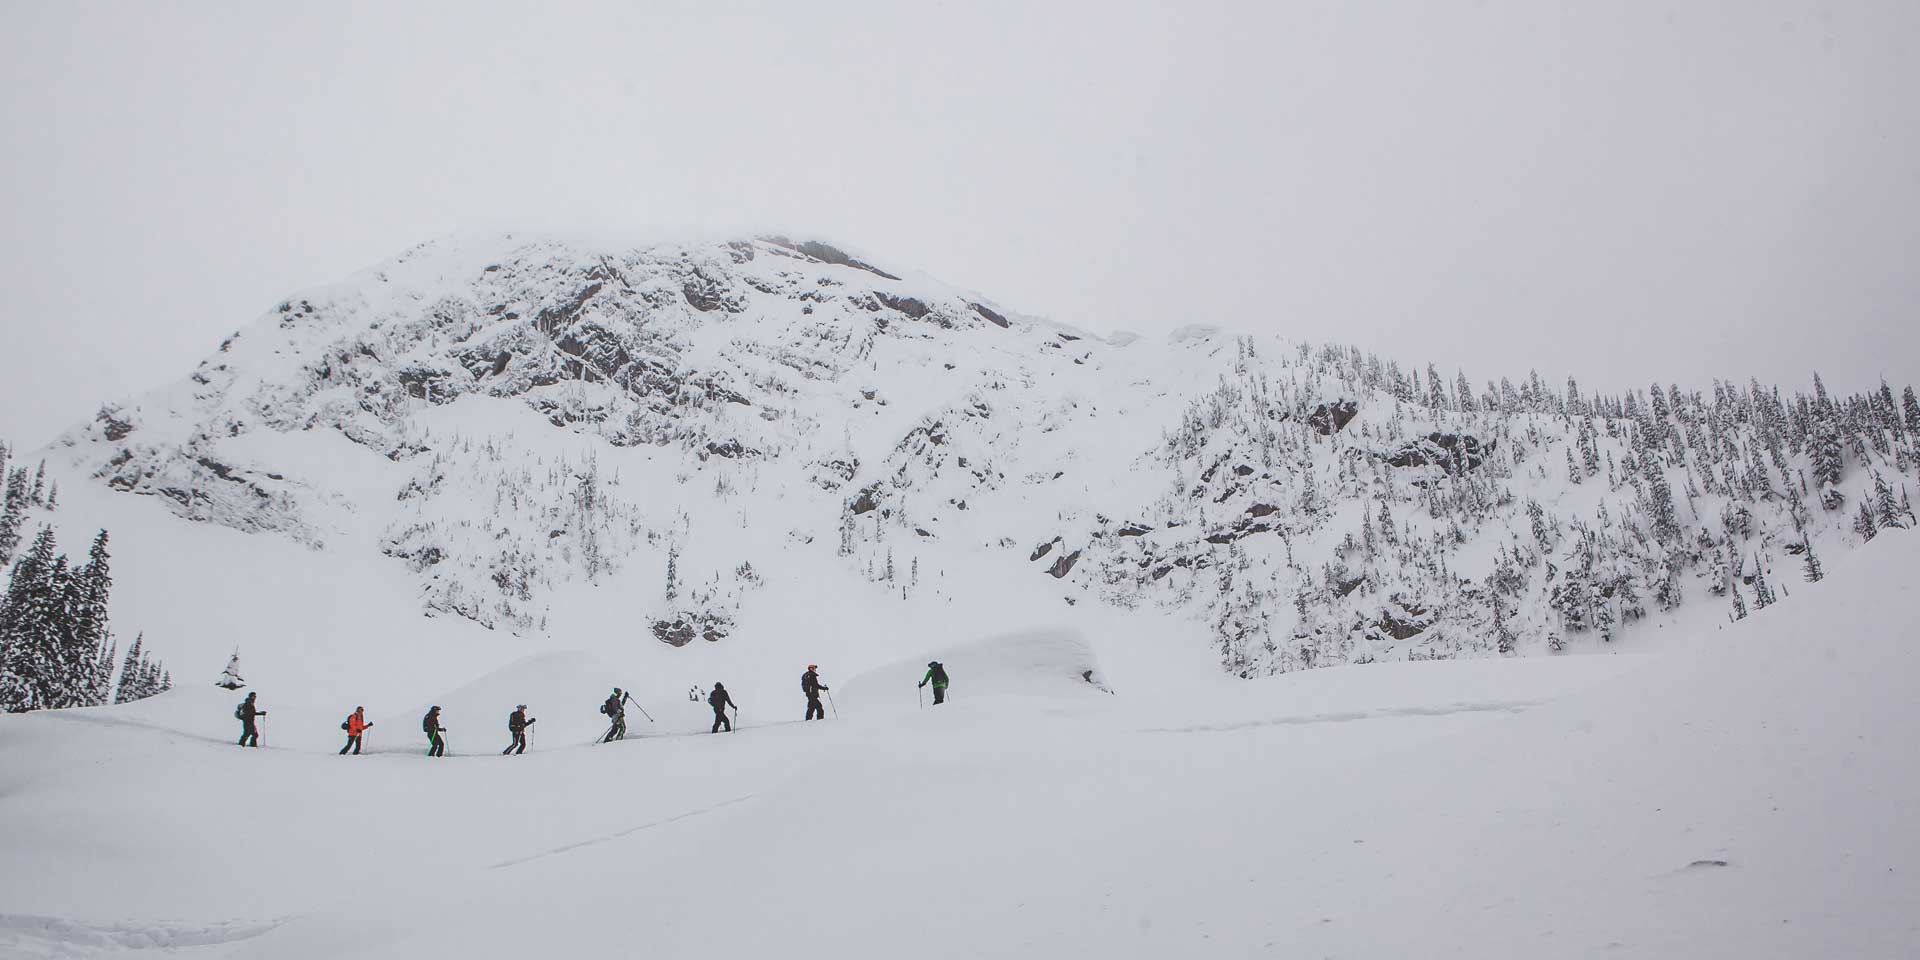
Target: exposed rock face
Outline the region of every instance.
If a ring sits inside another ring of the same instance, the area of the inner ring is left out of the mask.
[[[695,614],[682,614],[669,619],[653,621],[651,630],[656,639],[675,647],[684,646],[696,639],[712,642],[717,642],[726,638],[733,627],[731,619],[723,614],[704,612]]]
[[[1491,449],[1491,444],[1485,451],[1476,437],[1464,434],[1434,432],[1420,440],[1408,443],[1387,457],[1389,463],[1396,467],[1437,466],[1449,474],[1461,474],[1477,468],[1485,462],[1485,456]]]
[[[1308,424],[1323,436],[1329,436],[1345,428],[1359,412],[1358,404],[1351,400],[1338,400],[1331,403],[1321,403],[1308,416]]]

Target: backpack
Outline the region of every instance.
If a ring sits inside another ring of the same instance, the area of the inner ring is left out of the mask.
[[[340,726],[341,730],[345,731],[350,729],[350,719],[348,720],[343,720]]]
[[[945,686],[949,684],[949,679],[944,667],[944,665],[936,664],[932,669],[933,681],[936,685]]]
[[[803,674],[800,683],[803,692],[812,693],[812,687],[809,681],[808,674]]]
[[[708,695],[707,702],[714,708],[719,709],[724,702],[726,696],[724,692],[717,688]]]
[[[431,712],[424,716],[422,721],[423,731],[430,734],[434,732],[434,716]]]
[[[234,713],[235,719],[241,720],[245,719],[244,711],[245,707],[245,703],[243,702],[236,706]]]

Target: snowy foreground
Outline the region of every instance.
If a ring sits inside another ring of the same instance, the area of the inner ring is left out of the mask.
[[[1378,664],[1235,682],[1192,671],[1156,690],[1100,663],[1143,656],[1064,629],[944,650],[955,677],[954,702],[935,710],[915,707],[915,662],[833,677],[839,719],[803,726],[799,693],[747,695],[741,733],[706,737],[704,704],[659,702],[623,744],[593,747],[596,667],[588,656],[539,656],[442,698],[455,757],[426,760],[415,713],[377,714],[368,757],[335,757],[338,714],[279,707],[266,690],[265,750],[239,750],[227,692],[191,687],[137,705],[0,718],[0,956],[442,957],[1415,956],[1911,957],[1920,954],[1920,656],[1913,631],[1920,538],[1886,536],[1843,561],[1850,569],[1741,624],[1671,645],[1669,654]],[[501,723],[516,694],[542,717],[525,758],[500,759]],[[1083,668],[1113,679],[1111,695],[1080,679]]]

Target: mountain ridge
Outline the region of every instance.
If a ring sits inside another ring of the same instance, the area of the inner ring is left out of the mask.
[[[1905,493],[1920,412],[1883,390],[1836,400],[1821,385],[1791,400],[1756,383],[1595,396],[1528,378],[1475,385],[1348,348],[1241,335],[1198,323],[1162,340],[1098,335],[1033,317],[829,242],[776,236],[628,247],[521,233],[430,241],[350,278],[291,297],[226,341],[186,379],[102,411],[55,442],[68,467],[118,492],[152,496],[177,516],[362,557],[369,547],[418,582],[421,611],[535,637],[569,583],[613,583],[644,596],[645,635],[676,646],[769,626],[751,607],[775,555],[780,576],[815,576],[823,562],[879,587],[857,603],[907,602],[929,580],[966,566],[971,580],[934,587],[977,607],[987,629],[997,580],[1046,577],[1069,607],[1088,599],[1125,611],[1154,606],[1206,625],[1224,670],[1251,677],[1325,664],[1597,648],[1649,624],[1723,621],[1750,595],[1791,580],[1805,550],[1843,549],[1865,537],[1855,511],[1866,505],[1873,527],[1912,524]]]

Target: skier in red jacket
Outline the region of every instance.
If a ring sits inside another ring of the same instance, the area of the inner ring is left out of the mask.
[[[362,738],[366,729],[373,724],[364,718],[364,707],[357,706],[354,712],[343,722],[342,727],[348,734],[346,745],[338,752],[342,755],[346,755],[350,751],[357,756],[361,752]]]

